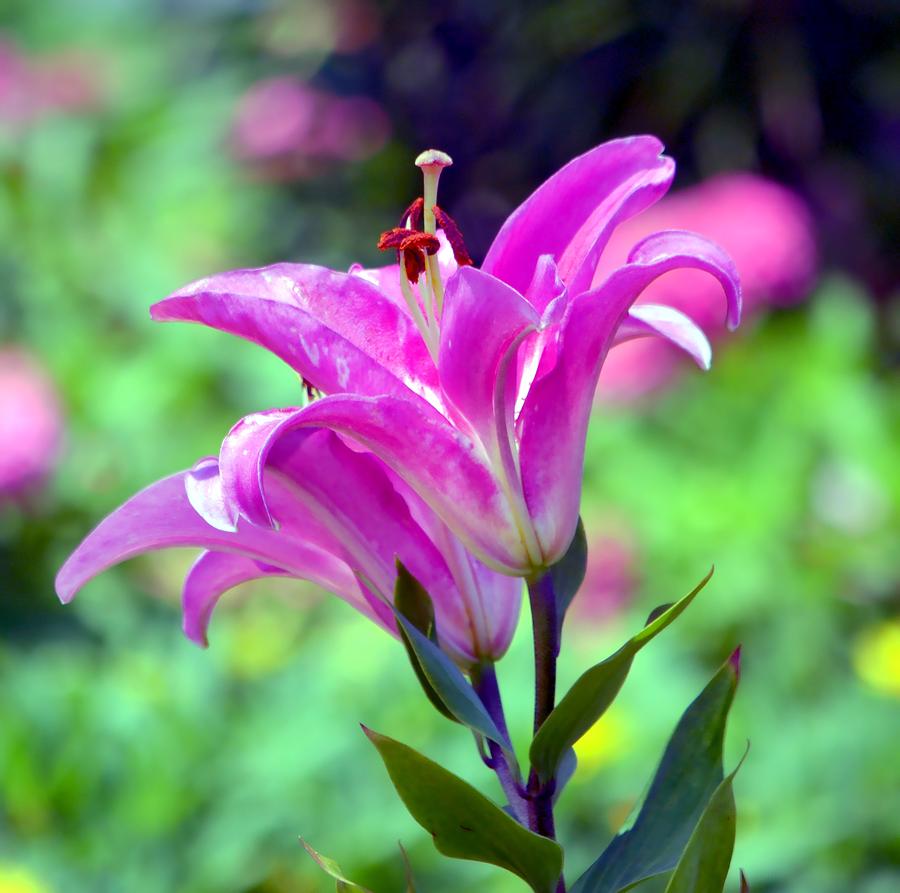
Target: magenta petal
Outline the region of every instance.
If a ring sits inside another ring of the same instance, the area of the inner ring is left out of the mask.
[[[539,314],[518,292],[498,279],[472,267],[463,267],[449,282],[446,289],[439,358],[441,384],[445,395],[468,422],[494,461],[501,463],[511,484],[518,486],[518,472],[513,462],[511,445],[514,398],[514,362],[516,349],[528,333],[537,329],[540,322]]]
[[[279,264],[264,268],[232,271],[197,281],[150,308],[154,320],[197,322],[244,338],[271,350],[322,392],[408,395],[410,390],[427,398],[437,391],[437,374],[421,336],[408,315],[361,276],[339,273],[313,265]]]
[[[275,532],[244,525],[236,532],[217,530],[206,523],[190,505],[185,490],[186,471],[163,479],[142,490],[103,520],[84,540],[61,568],[56,579],[56,590],[62,602],[68,602],[91,579],[110,567],[144,552],[175,547],[194,547],[239,553],[255,560],[279,567],[340,594],[355,586],[355,580],[347,567],[315,541],[295,539]],[[305,535],[313,536],[306,524]]]
[[[653,204],[667,191],[674,174],[674,162],[660,154],[664,146],[653,136],[639,136],[607,142],[572,160],[544,183],[510,215],[489,249],[482,268],[524,293],[530,283],[540,254],[550,254],[557,260],[562,278],[573,294],[589,288],[593,269],[615,225]]]
[[[276,527],[265,497],[264,474],[268,452],[281,427],[295,416],[299,409],[275,409],[252,414],[240,419],[232,428],[223,441],[218,462],[223,496],[229,507],[227,511],[242,515],[255,525],[266,527]]]
[[[553,257],[547,253],[538,258],[532,279],[524,294],[526,299],[535,309],[539,315],[543,315],[550,304],[564,296],[567,290],[565,284],[560,277],[557,265]]]
[[[224,493],[217,460],[213,457],[207,457],[199,460],[184,476],[185,492],[192,507],[203,520],[212,527],[220,531],[235,532],[237,528],[238,512]]]
[[[290,430],[285,427],[274,433],[269,445],[268,467],[292,482],[297,498],[302,500],[317,519],[341,543],[351,567],[386,598],[392,597],[396,575],[396,557],[426,587],[436,604],[457,599],[453,581],[441,555],[413,518],[405,501],[395,489],[383,463],[373,455],[351,449],[333,431],[320,429]],[[391,623],[391,612],[385,603],[379,602],[385,621]]]
[[[712,350],[709,341],[703,331],[686,315],[671,307],[646,303],[634,305],[616,332],[613,346],[638,338],[652,336],[660,337],[689,354],[701,369],[708,370],[711,364]]]
[[[585,437],[593,396],[603,360],[634,301],[651,282],[668,271],[687,267],[700,269],[714,276],[724,288],[731,321],[740,319],[740,290],[736,271],[729,257],[718,247],[694,234],[676,232],[658,234],[643,241],[633,250],[630,263],[618,269],[598,288],[573,298],[558,337],[556,364],[534,383],[525,400],[519,419],[521,472],[526,501],[546,560],[551,563],[563,554],[574,533],[578,515]]]
[[[208,646],[207,631],[212,613],[221,596],[229,590],[245,582],[271,576],[292,576],[281,570],[268,565],[264,566],[258,562],[243,555],[230,553],[206,551],[201,554],[192,566],[185,578],[182,601],[184,634],[191,640],[203,647]]]
[[[635,274],[625,274],[631,277],[635,283],[641,282],[641,290],[664,273],[679,269],[696,269],[708,273],[719,281],[726,299],[726,311],[725,318],[729,329],[735,330],[741,322],[742,298],[739,273],[730,255],[715,243],[698,234],[686,231],[671,230],[655,233],[645,238],[632,248],[625,266],[612,274],[607,281],[611,281],[626,270],[633,269]]]
[[[414,488],[465,544],[488,565],[505,573],[517,574],[531,565],[506,499],[480,450],[444,418],[421,401],[414,402],[386,396],[377,398],[338,395],[315,401],[303,410],[297,425],[328,427],[354,440],[378,456]]]

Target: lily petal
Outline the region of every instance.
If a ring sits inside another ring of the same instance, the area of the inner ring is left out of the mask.
[[[544,183],[510,215],[489,249],[482,268],[524,293],[530,283],[540,254],[550,254],[558,261],[561,276],[572,294],[589,289],[594,267],[615,226],[657,201],[668,190],[674,175],[674,161],[660,154],[664,146],[653,136],[638,136],[607,142],[572,160]]]
[[[668,271],[687,267],[703,270],[718,279],[726,296],[729,320],[736,324],[740,317],[740,290],[738,276],[731,259],[716,245],[690,232],[659,233],[643,241],[632,252],[629,263],[615,271],[599,288],[574,297],[560,329],[556,364],[535,382],[525,400],[519,419],[521,475],[526,499],[547,564],[562,556],[576,530],[586,431],[594,392],[603,361],[633,302],[650,283]]]
[[[515,382],[508,372],[517,347],[529,332],[536,331],[540,323],[540,314],[518,292],[500,280],[473,267],[463,267],[449,282],[446,289],[439,358],[440,379],[444,394],[469,423],[491,456],[503,462],[508,475],[517,478],[519,473],[512,463],[510,442]]]
[[[294,423],[298,426],[327,427],[355,441],[375,454],[413,487],[471,551],[489,566],[503,573],[516,574],[529,565],[529,558],[507,500],[480,449],[436,411],[422,401],[401,400],[391,396],[373,397],[337,395],[315,401],[298,413]]]
[[[450,647],[479,659],[497,660],[507,651],[518,623],[522,599],[522,586],[521,579],[496,572],[474,557],[421,497],[401,478],[389,469],[394,486],[407,503],[414,519],[440,551],[456,583],[458,594],[458,603],[464,610],[440,620],[438,626],[442,646],[449,643]]]
[[[690,355],[701,369],[706,370],[710,368],[712,357],[712,348],[704,332],[688,316],[669,306],[645,303],[633,306],[629,311],[624,322],[619,326],[614,339],[613,346],[638,338],[652,336],[661,337]]]
[[[739,272],[730,255],[716,243],[698,234],[683,230],[668,230],[655,233],[638,242],[629,253],[628,262],[621,270],[638,269],[647,271],[644,275],[650,274],[642,289],[665,272],[680,269],[696,269],[708,273],[718,280],[723,290],[726,301],[725,321],[730,330],[734,330],[740,325],[742,310],[742,295]],[[608,281],[613,279],[618,274],[613,272]],[[642,275],[639,271],[636,275],[639,280]]]
[[[198,322],[260,344],[281,358],[316,388],[326,393],[344,392],[407,395],[411,391],[427,398],[437,392],[437,374],[424,342],[409,316],[364,278],[311,265],[284,263],[258,269],[235,270],[197,281],[151,307],[153,320]]]
[[[249,581],[273,576],[290,577],[288,573],[272,566],[262,564],[241,554],[205,551],[196,560],[185,578],[182,601],[184,634],[191,640],[203,647],[208,647],[207,632],[212,613],[221,596],[229,590]]]
[[[305,534],[309,539],[301,539],[243,524],[234,532],[219,530],[207,524],[192,507],[186,495],[185,480],[188,472],[182,472],[160,480],[141,491],[100,522],[72,554],[60,570],[56,579],[56,593],[64,603],[69,602],[88,581],[110,567],[144,552],[175,547],[194,547],[241,554],[248,558],[284,569],[293,575],[307,579],[345,597],[358,587],[350,569],[324,546],[310,539],[316,532],[304,525]]]

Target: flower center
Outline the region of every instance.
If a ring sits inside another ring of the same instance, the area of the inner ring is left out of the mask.
[[[415,200],[403,213],[399,226],[382,233],[377,246],[382,250],[396,250],[400,267],[400,287],[411,314],[425,341],[433,360],[437,362],[444,294],[444,288],[437,254],[441,244],[436,235],[438,229],[442,230],[459,266],[472,264],[458,227],[451,217],[437,205],[438,182],[443,169],[452,165],[452,160],[446,153],[433,149],[422,152],[414,162],[423,172],[423,196]]]

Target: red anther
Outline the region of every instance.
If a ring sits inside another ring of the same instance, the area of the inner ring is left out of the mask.
[[[433,234],[410,230],[406,230],[406,237],[399,243],[399,249],[405,251],[414,250],[423,251],[430,255],[436,254],[440,247],[440,243],[437,237]]]
[[[399,249],[402,242],[411,233],[406,227],[397,227],[381,233],[377,246],[381,250]]]
[[[378,249],[387,250],[395,249],[403,252],[403,261],[407,277],[411,283],[417,282],[420,275],[426,271],[425,254],[432,255],[436,254],[441,244],[435,235],[400,227],[382,233],[378,243]]]
[[[419,197],[405,210],[400,220],[400,227],[404,227],[415,230],[421,230],[423,226],[424,199]]]
[[[433,209],[437,225],[443,230],[451,247],[458,266],[474,265],[466,248],[460,231],[453,218],[436,205]]]
[[[402,255],[406,276],[409,282],[415,284],[418,280],[421,274],[425,272],[426,267],[424,254],[420,251],[414,250],[403,251]]]
[[[407,279],[412,283],[416,283],[421,275],[426,270],[425,253],[433,255],[438,251],[440,244],[436,236],[427,233],[407,231],[407,236],[400,244]]]

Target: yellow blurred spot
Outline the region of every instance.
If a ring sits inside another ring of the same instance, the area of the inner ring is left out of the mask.
[[[298,638],[307,622],[306,611],[277,599],[256,597],[264,592],[270,596],[278,592],[283,581],[272,580],[244,586],[245,603],[232,616],[227,635],[221,635],[221,642],[227,650],[227,661],[232,674],[244,678],[260,678],[278,670],[296,654]],[[221,624],[218,630],[213,632],[213,637],[226,632]],[[289,582],[296,588],[296,580]]]
[[[626,749],[629,737],[629,725],[619,708],[614,706],[574,745],[580,774],[592,773],[604,766],[615,762]]]
[[[26,869],[20,867],[0,865],[0,893],[51,893],[50,889]]]
[[[900,621],[890,621],[869,629],[858,638],[854,650],[854,665],[857,673],[863,681],[878,691],[900,697]]]

